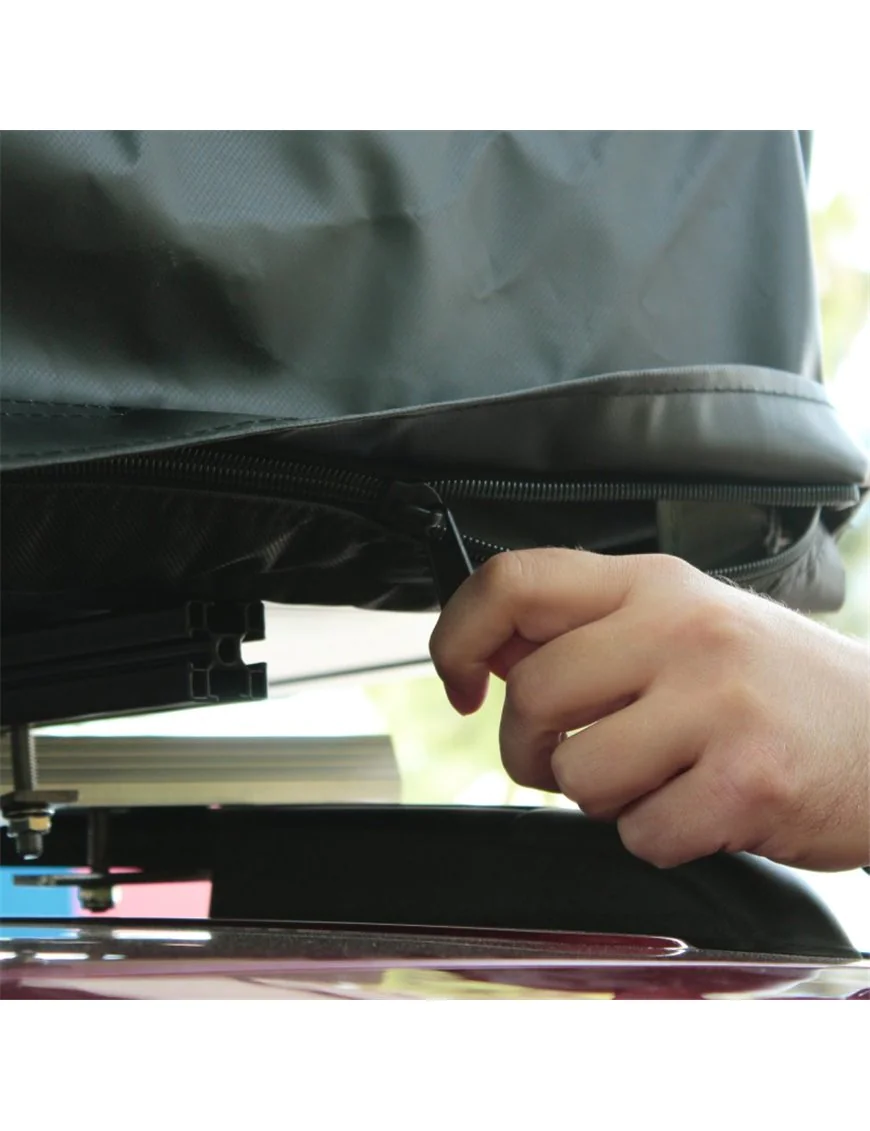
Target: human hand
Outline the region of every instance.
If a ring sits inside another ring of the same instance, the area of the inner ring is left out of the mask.
[[[453,706],[464,715],[477,710],[485,699],[490,672],[507,681],[500,735],[503,762],[510,776],[521,785],[564,793],[591,818],[616,822],[623,842],[632,853],[663,868],[721,851],[749,851],[782,863],[820,870],[847,869],[870,864],[870,653],[865,647],[773,602],[711,578],[677,558],[660,555],[609,557],[580,551],[545,549],[503,553],[485,564],[461,587],[442,613],[431,640],[432,658]]]

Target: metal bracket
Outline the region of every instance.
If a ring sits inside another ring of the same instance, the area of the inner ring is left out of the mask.
[[[0,812],[8,822],[8,831],[15,843],[18,854],[25,860],[38,859],[42,854],[44,837],[50,831],[54,806],[74,803],[78,798],[78,790],[39,790],[38,783],[36,753],[33,737],[28,724],[20,724],[11,728],[10,739],[12,762],[13,790],[0,798]]]

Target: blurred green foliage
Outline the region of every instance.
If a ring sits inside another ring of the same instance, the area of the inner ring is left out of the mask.
[[[812,215],[812,236],[822,323],[824,371],[827,385],[835,386],[841,369],[858,334],[870,319],[870,273],[853,252],[854,240],[862,221],[866,224],[869,219],[861,216],[859,204],[844,195],[837,195],[828,206]],[[835,613],[822,615],[818,619],[850,635],[870,640],[870,507],[867,503],[842,535],[839,545],[847,575],[847,597],[842,609]],[[870,435],[870,420],[852,421],[864,435]],[[870,372],[862,378],[870,383]]]
[[[823,343],[823,369],[828,381],[835,380],[838,369],[847,356],[855,337],[870,315],[870,274],[859,265],[849,251],[860,220],[857,203],[840,194],[825,209],[812,214],[811,222],[817,287],[820,300]]]
[[[498,731],[504,687],[496,681],[483,708],[473,716],[462,718],[448,704],[440,680],[432,677],[409,680],[397,680],[367,688],[369,695],[388,723],[401,773],[403,802],[414,804],[460,804],[471,788],[483,780],[492,787],[487,796],[476,795],[481,803],[509,803],[512,784],[501,769],[498,745]]]

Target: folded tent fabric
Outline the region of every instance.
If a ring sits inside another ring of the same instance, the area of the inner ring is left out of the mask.
[[[7,134],[3,158],[4,361],[2,457],[7,468],[61,467],[102,457],[240,442],[262,457],[360,465],[391,478],[540,478],[858,486],[866,479],[866,458],[850,441],[823,394],[806,200],[807,139],[794,132],[627,132],[539,131],[47,132]],[[398,552],[397,582],[381,558],[364,566],[371,584],[336,568],[332,585],[278,576],[289,561],[314,568],[378,541],[369,529],[339,530],[315,551],[300,538],[276,548],[276,526],[299,532],[300,517],[272,507],[247,524],[227,501],[182,499],[185,483],[159,500],[135,494],[138,522],[125,517],[133,486],[77,492],[77,534],[63,518],[71,492],[8,480],[9,591],[21,595],[28,577],[41,589],[76,589],[85,550],[95,561],[84,586],[92,595],[103,573],[109,588],[223,592],[227,567],[243,561],[232,582],[245,595],[411,607],[431,603],[431,594]],[[636,536],[637,510],[580,507],[557,514],[509,502],[502,506],[463,503],[474,524],[496,525],[500,544],[578,543],[625,550],[662,545],[662,528],[689,521],[679,499]],[[776,593],[795,603],[837,603],[842,583],[829,536],[849,510],[827,508],[794,584]],[[179,564],[140,551],[199,522],[210,551]],[[788,540],[781,513],[766,508],[764,542]],[[150,572],[126,575],[119,558],[147,559]],[[33,574],[32,564],[66,557],[70,568]],[[115,531],[94,536],[96,521],[115,514]],[[673,543],[683,548],[705,542],[703,529]]]

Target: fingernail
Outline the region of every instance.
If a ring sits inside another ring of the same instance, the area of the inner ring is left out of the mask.
[[[453,708],[461,715],[465,716],[471,713],[473,709],[468,693],[461,690],[453,686],[445,685],[445,689],[448,700]]]
[[[473,714],[481,707],[487,695],[489,679],[488,673],[481,679],[471,680],[463,684],[445,684],[445,690],[449,701],[456,711],[463,716]]]

